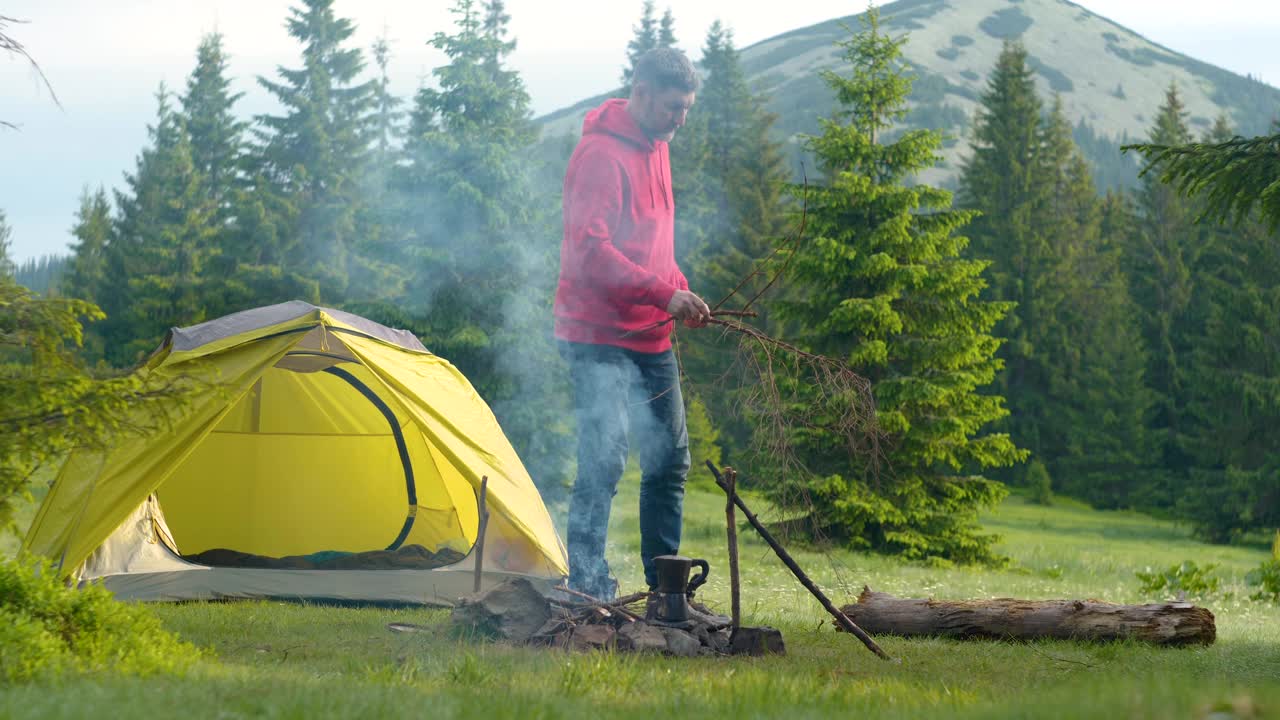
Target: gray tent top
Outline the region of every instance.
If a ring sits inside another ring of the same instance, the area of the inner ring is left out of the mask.
[[[322,312],[368,336],[411,350],[428,352],[416,336],[405,330],[393,329],[359,316],[338,310],[316,306],[303,301],[290,301],[284,303],[256,308],[228,315],[189,327],[170,329],[167,341],[172,351],[177,352],[189,351],[225,338],[259,329],[270,327],[281,323]]]

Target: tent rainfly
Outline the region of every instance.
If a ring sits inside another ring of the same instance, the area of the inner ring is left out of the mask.
[[[488,586],[515,575],[548,590],[568,573],[565,550],[538,491],[486,403],[456,367],[427,351],[413,335],[351,314],[296,301],[241,312],[186,328],[175,328],[138,372],[194,388],[153,433],[126,437],[107,451],[76,451],[66,460],[24,539],[25,550],[51,558],[64,574],[81,582],[100,581],[119,598],[148,601],[263,597],[449,605],[472,590],[478,527],[478,487],[486,476],[489,519],[483,546],[483,585]]]

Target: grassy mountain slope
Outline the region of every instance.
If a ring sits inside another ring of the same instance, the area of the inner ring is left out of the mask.
[[[882,24],[892,34],[910,33],[904,51],[916,77],[909,126],[943,129],[950,137],[941,168],[920,179],[945,185],[953,181],[960,157],[967,150],[966,131],[1005,38],[1020,38],[1027,47],[1044,98],[1060,93],[1068,115],[1077,126],[1076,137],[1097,170],[1101,186],[1129,183],[1137,176],[1133,161],[1118,154],[1121,143],[1144,138],[1171,82],[1181,90],[1194,132],[1206,131],[1218,115],[1225,113],[1241,134],[1262,134],[1280,114],[1280,91],[1257,80],[1241,76],[1172,51],[1067,0],[899,0],[881,7]],[[743,66],[753,86],[770,97],[770,108],[780,116],[779,131],[786,138],[817,131],[817,117],[827,115],[834,101],[817,71],[839,66],[839,50],[833,43],[860,27],[855,15],[784,33],[742,49]],[[606,96],[601,95],[539,118],[548,138],[579,133],[583,114]],[[696,53],[695,42],[686,41],[685,48]]]

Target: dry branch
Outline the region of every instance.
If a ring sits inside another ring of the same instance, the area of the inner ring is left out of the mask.
[[[8,25],[27,23],[25,21],[6,16],[0,14],[0,51],[16,54],[26,60],[32,67],[48,90],[55,104],[61,109],[61,104],[48,79],[39,65],[22,44],[8,33],[7,29]],[[0,121],[0,125],[16,129],[15,124],[5,121]]]

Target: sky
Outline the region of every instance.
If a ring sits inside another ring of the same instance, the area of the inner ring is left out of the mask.
[[[237,107],[240,115],[274,111],[273,103],[253,78],[274,75],[278,66],[298,67],[300,50],[283,26],[292,2],[284,0],[6,0],[0,14],[26,22],[7,28],[40,64],[60,102],[59,107],[30,66],[14,57],[0,57],[0,119],[18,125],[18,130],[0,128],[0,206],[13,230],[12,256],[19,262],[44,254],[67,254],[77,201],[83,189],[119,188],[146,141],[146,126],[154,117],[159,84],[181,92],[201,36],[215,30],[222,32],[235,88],[246,94]],[[518,44],[510,60],[526,82],[535,114],[543,114],[616,87],[642,0],[507,0],[512,32]],[[1280,53],[1275,52],[1275,38],[1280,37],[1280,2],[1269,0],[1083,0],[1077,3],[1177,52],[1280,86]],[[357,23],[356,44],[365,48],[384,33],[392,46],[392,91],[408,98],[445,59],[426,42],[438,31],[451,31],[450,0],[335,0],[335,11]],[[752,3],[742,0],[657,0],[658,11],[672,7],[679,44],[694,57],[709,25],[718,18],[733,30],[740,48],[780,33],[865,10],[868,0],[798,0],[782,3]]]

